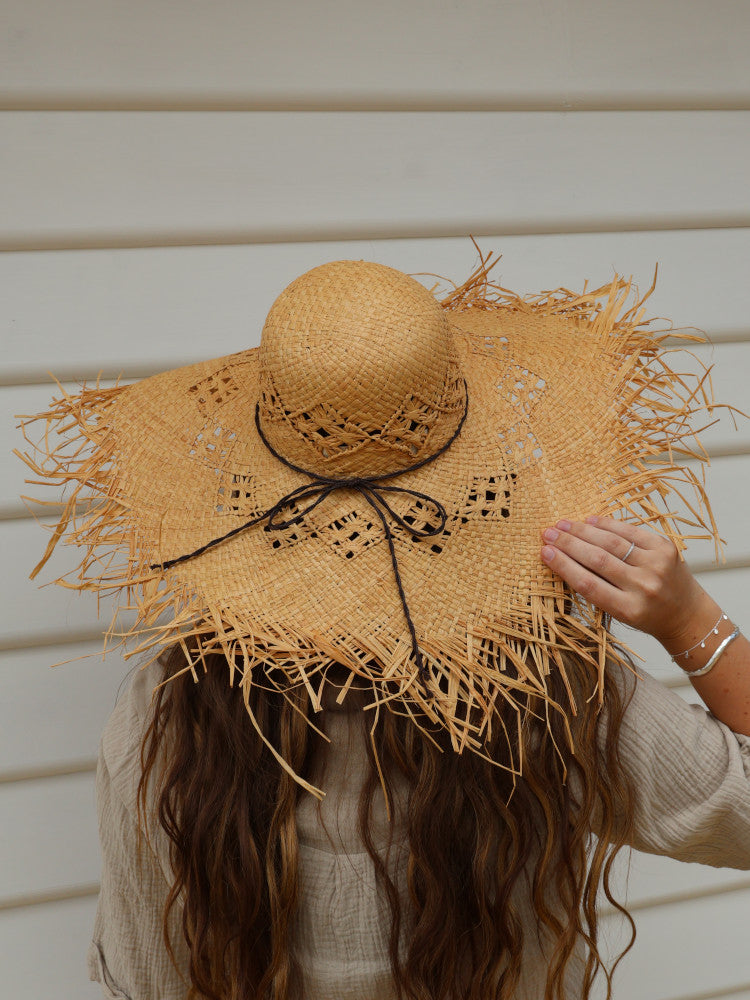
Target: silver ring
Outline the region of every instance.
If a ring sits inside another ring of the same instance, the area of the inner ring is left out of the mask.
[[[631,544],[628,550],[624,556],[622,557],[622,561],[625,563],[635,547],[635,543],[631,541]]]

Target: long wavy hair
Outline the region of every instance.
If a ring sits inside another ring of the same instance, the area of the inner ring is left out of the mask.
[[[526,884],[539,932],[552,941],[544,1000],[567,1000],[565,980],[575,954],[584,948],[583,988],[575,1000],[588,999],[597,974],[605,976],[609,998],[612,973],[598,947],[599,892],[630,921],[632,947],[636,928],[625,907],[614,898],[610,881],[615,855],[632,837],[633,791],[617,757],[618,737],[628,695],[605,670],[605,711],[599,713],[591,691],[591,665],[567,655],[564,666],[579,711],[569,720],[576,752],[570,752],[563,717],[531,704],[515,734],[515,753],[523,752],[523,777],[514,782],[511,773],[470,752],[454,753],[444,731],[432,729],[428,739],[407,716],[382,709],[371,744],[371,714],[359,711],[369,767],[359,800],[358,827],[391,914],[389,950],[395,993],[402,1000],[510,1000],[519,982],[525,936],[513,897]],[[179,916],[189,958],[188,1000],[304,1000],[303,976],[290,945],[299,894],[299,869],[295,809],[305,791],[278,763],[248,719],[241,691],[227,683],[228,665],[223,655],[212,654],[197,685],[189,670],[157,689],[142,744],[138,806],[140,826],[149,829],[149,808],[168,838],[174,880],[163,907],[163,942],[176,965],[169,926]],[[280,692],[254,683],[249,692],[250,706],[261,729],[299,776],[309,777],[325,743],[304,720],[309,717],[325,732],[325,713],[313,714],[305,687]],[[400,891],[370,835],[374,795],[383,793],[378,762],[389,801],[394,802],[394,774],[407,780],[408,900]],[[177,645],[161,656],[164,679],[185,668],[185,652]],[[491,760],[508,757],[508,735],[499,730],[484,747]],[[547,677],[552,696],[562,705],[568,697],[559,678]]]

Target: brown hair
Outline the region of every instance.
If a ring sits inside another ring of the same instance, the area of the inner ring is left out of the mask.
[[[394,801],[393,774],[400,773],[408,781],[408,906],[373,843],[370,831],[373,799],[382,782],[369,736],[364,739],[370,766],[359,800],[358,828],[391,912],[390,959],[398,1000],[505,1000],[515,995],[525,938],[512,897],[526,879],[540,932],[553,940],[544,1000],[564,1000],[566,971],[581,940],[586,946],[584,985],[576,1000],[587,1000],[598,971],[606,977],[610,997],[611,976],[597,947],[599,890],[631,923],[631,948],[636,932],[627,910],[613,898],[609,881],[613,860],[632,835],[632,789],[617,757],[618,734],[627,699],[621,685],[605,670],[605,711],[598,715],[596,699],[590,699],[591,667],[568,653],[564,667],[579,711],[569,717],[576,754],[568,749],[564,718],[528,701],[519,726],[495,729],[484,751],[498,761],[509,753],[508,736],[525,758],[521,780],[472,752],[454,753],[444,732],[432,728],[429,739],[407,716],[381,710],[373,738],[390,803]],[[227,659],[212,653],[197,685],[188,671],[158,689],[142,745],[138,805],[142,826],[147,816],[149,778],[160,771],[153,815],[169,838],[174,881],[164,905],[164,943],[175,961],[167,922],[179,899],[189,956],[190,1000],[300,1000],[303,996],[302,974],[289,946],[298,897],[298,857],[295,806],[305,792],[279,764],[249,722],[241,691],[226,684]],[[305,687],[280,692],[254,683],[249,692],[250,706],[264,734],[302,778],[311,774],[321,740],[304,720],[308,717],[324,730],[320,715],[313,714]],[[177,645],[162,657],[165,680],[185,667],[185,652]],[[562,702],[567,698],[556,670],[547,680],[551,694]],[[163,746],[163,766],[155,767]]]

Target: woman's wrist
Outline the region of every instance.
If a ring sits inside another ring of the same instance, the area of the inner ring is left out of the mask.
[[[680,613],[666,617],[663,629],[651,633],[671,657],[676,657],[688,650],[697,653],[695,666],[699,666],[700,655],[699,650],[701,641],[708,636],[722,614],[722,610],[716,601],[694,580],[695,588],[689,599],[681,602]],[[690,667],[690,659],[686,665]]]
[[[703,671],[720,648],[727,649],[735,630],[735,624],[717,603],[701,587],[700,594],[695,602],[686,612],[684,623],[681,628],[657,638],[676,664],[688,674],[698,671]]]
[[[736,623],[729,617],[724,619],[723,612],[717,611],[717,616],[722,615],[715,632],[712,628],[703,648],[699,641],[698,649],[689,651],[688,656],[676,654],[676,662],[685,672],[685,676],[714,717],[728,726],[736,733],[750,736],[750,644]]]
[[[721,607],[700,587],[700,594],[688,610],[682,628],[658,639],[673,661],[703,693],[703,679],[713,681],[713,670],[721,661],[733,659],[730,648],[735,641],[742,638],[739,627]]]

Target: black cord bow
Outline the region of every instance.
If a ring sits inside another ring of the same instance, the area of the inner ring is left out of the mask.
[[[312,484],[303,484],[291,491],[263,513],[189,553],[162,563],[152,564],[149,568],[165,570],[177,564],[199,556],[212,547],[267,519],[266,531],[286,529],[303,520],[305,516],[336,489],[349,488],[358,491],[375,511],[381,521],[388,544],[399,594],[412,641],[412,652],[420,677],[426,688],[429,677],[424,657],[418,645],[415,628],[409,610],[398,566],[391,529],[384,512],[416,539],[438,535],[443,531],[447,520],[445,508],[439,501],[425,493],[403,487],[378,485],[381,481],[421,467],[436,458],[446,450],[459,434],[468,413],[468,389],[464,379],[465,397],[465,409],[460,422],[451,438],[434,454],[409,467],[382,476],[341,478],[326,477],[294,465],[277,452],[266,438],[260,425],[259,403],[256,403],[255,422],[260,438],[275,457],[286,466],[311,478]],[[433,505],[440,522],[423,530],[415,529],[396,513],[381,494],[386,491],[407,494]],[[277,520],[278,515],[286,508],[312,497],[318,497],[293,517],[282,521]],[[428,697],[433,697],[433,693],[427,690]]]

